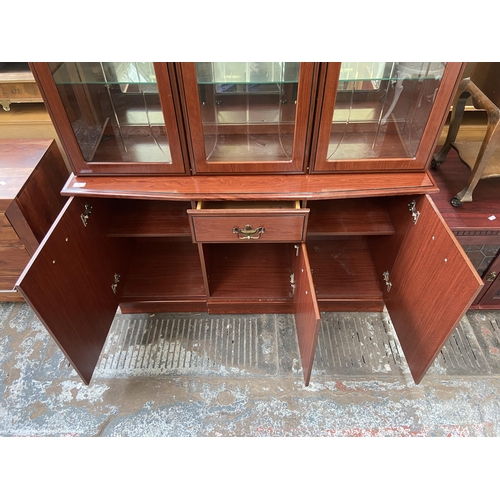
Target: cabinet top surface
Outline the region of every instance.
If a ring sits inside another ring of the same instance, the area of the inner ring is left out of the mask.
[[[62,195],[119,198],[182,200],[221,200],[308,199],[332,199],[405,194],[434,193],[438,190],[426,172],[405,172],[403,173],[367,173],[359,174],[348,173],[308,175],[249,175],[227,176],[223,175],[205,176],[182,176],[154,177],[150,176],[124,177],[79,177],[71,175],[62,191]]]
[[[36,167],[43,156],[52,143],[52,139],[29,140],[23,139],[0,139],[0,209],[2,205],[2,200],[12,200],[22,188],[28,178]]]

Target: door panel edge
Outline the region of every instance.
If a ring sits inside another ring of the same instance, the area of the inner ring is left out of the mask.
[[[294,258],[294,265],[293,265],[295,289],[294,290],[294,312],[297,336],[305,386],[309,385],[316,349],[321,319],[308,256],[306,245],[302,243],[296,246],[298,250]]]

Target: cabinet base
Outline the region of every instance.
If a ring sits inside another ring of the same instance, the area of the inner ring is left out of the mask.
[[[126,302],[120,303],[120,309],[122,313],[127,314],[139,313],[143,314],[150,313],[190,313],[207,312],[211,314],[294,314],[293,301],[272,302],[254,301],[215,301],[195,300],[182,302],[164,301],[148,301]],[[385,305],[383,301],[371,300],[364,300],[358,301],[350,299],[342,300],[323,300],[319,299],[318,304],[320,312],[382,312]],[[0,293],[0,301],[3,297]]]
[[[184,312],[208,312],[206,300],[200,301],[187,301],[183,302],[159,301],[124,302],[120,304],[120,311],[125,314],[143,313],[161,313]]]

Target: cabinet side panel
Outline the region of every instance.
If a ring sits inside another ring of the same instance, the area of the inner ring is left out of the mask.
[[[124,277],[124,255],[127,245],[119,245],[119,240],[106,237],[107,214],[105,200],[92,200],[92,211],[85,228],[80,217],[85,209],[85,199],[74,198],[69,200],[17,283],[17,288],[34,310],[80,376],[88,385],[96,365],[119,302],[121,283],[118,284],[118,293],[113,293],[114,276],[116,272]]]
[[[320,323],[321,319],[314,286],[307,250],[305,244],[301,244],[299,248],[298,255],[294,257],[294,266],[293,266],[295,286],[294,295],[294,311],[297,335],[305,385],[309,385],[315,354]]]
[[[392,285],[390,291],[385,290],[385,301],[414,380],[417,384],[421,379],[482,286],[482,281],[457,241],[428,196],[422,196],[416,200],[416,209],[420,214],[416,224],[409,222],[409,228],[401,244],[397,258],[390,272],[389,280]],[[400,211],[408,210],[407,203],[402,203]]]

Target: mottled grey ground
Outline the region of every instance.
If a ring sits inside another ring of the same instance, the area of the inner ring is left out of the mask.
[[[303,383],[292,316],[282,315],[218,316],[196,315],[117,315],[91,384],[87,386],[81,382],[40,322],[26,304],[0,304],[0,435],[5,436],[408,436],[500,436],[500,367],[497,313],[468,313],[450,339],[419,386],[413,383],[389,318],[385,313],[324,314],[311,383],[307,388]]]

